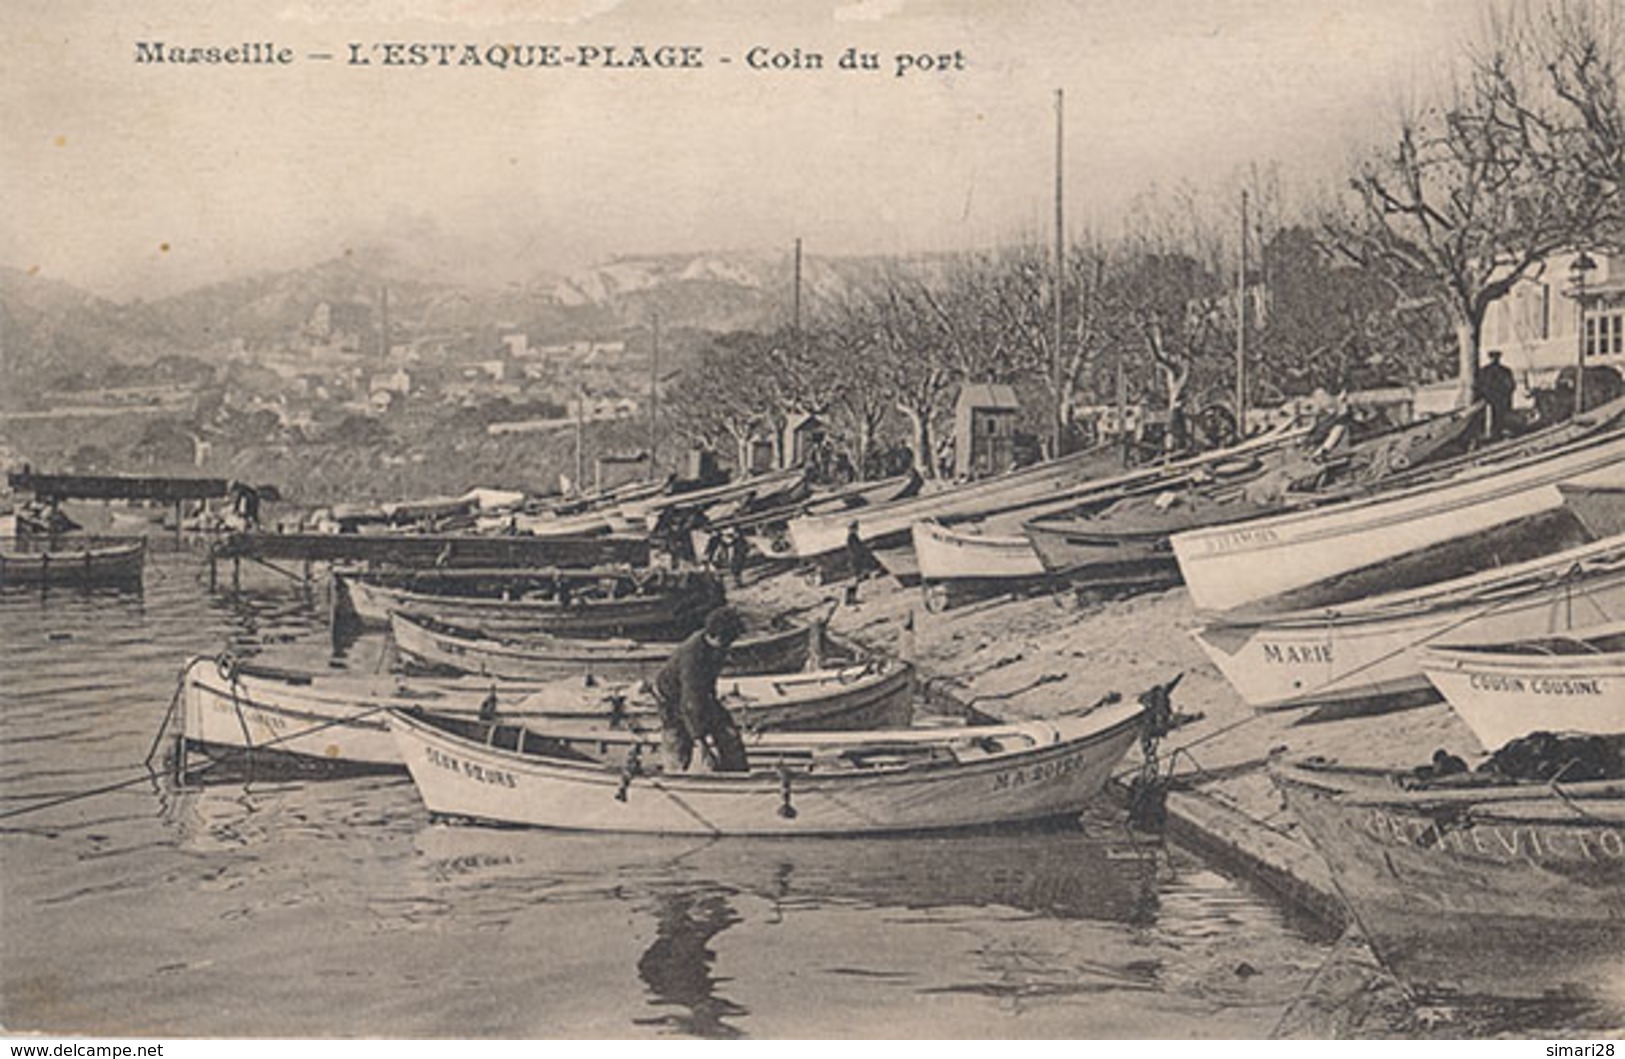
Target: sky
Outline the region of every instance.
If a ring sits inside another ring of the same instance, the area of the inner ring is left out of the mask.
[[[1057,89],[1064,93],[1064,196],[1068,230],[1111,230],[1137,196],[1156,186],[1228,195],[1249,165],[1277,165],[1290,188],[1322,186],[1392,127],[1403,106],[1444,90],[1450,63],[1483,25],[1484,5],[1476,0],[783,0],[750,3],[611,0],[8,0],[0,9],[8,60],[0,70],[0,263],[123,300],[319,261],[383,240],[427,247],[505,281],[584,267],[615,255],[712,250],[783,250],[802,237],[808,254],[900,254],[1047,238],[1053,224]],[[689,46],[700,68],[609,68],[602,62],[525,68],[459,65],[463,45],[557,45],[559,56],[581,57],[581,47]],[[138,63],[141,42],[196,49],[265,41],[290,52],[288,65]],[[454,45],[448,65],[388,66],[385,44]],[[751,59],[800,49],[803,68],[754,69]],[[849,48],[876,54],[879,70],[842,70],[836,61]],[[898,56],[929,56],[935,69],[898,69]]]

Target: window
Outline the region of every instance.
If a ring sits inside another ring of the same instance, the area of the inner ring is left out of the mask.
[[[1615,309],[1602,312],[1588,314],[1585,320],[1585,334],[1584,345],[1587,356],[1611,356],[1625,354],[1625,310]]]

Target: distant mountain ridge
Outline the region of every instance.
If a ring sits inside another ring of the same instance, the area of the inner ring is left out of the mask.
[[[0,378],[37,382],[118,362],[144,361],[168,353],[217,356],[241,343],[250,348],[267,348],[299,339],[321,306],[377,343],[386,288],[392,340],[473,334],[497,341],[503,333],[525,332],[536,342],[605,335],[645,325],[657,313],[663,327],[715,331],[773,327],[791,320],[795,270],[789,253],[713,252],[624,256],[563,276],[541,273],[521,283],[464,282],[431,256],[378,245],[354,251],[308,266],[214,283],[152,301],[112,302],[59,281],[0,266]],[[856,281],[882,267],[877,258],[805,258],[802,270],[802,304],[840,295]]]

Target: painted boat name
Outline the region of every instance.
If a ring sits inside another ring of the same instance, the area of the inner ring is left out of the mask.
[[[1244,549],[1260,544],[1275,543],[1280,539],[1275,531],[1266,527],[1230,530],[1206,538],[1206,553],[1217,554]]]
[[[1333,663],[1332,645],[1328,643],[1298,645],[1288,644],[1284,645],[1264,642],[1260,644],[1265,662],[1278,665],[1293,665],[1317,663]]]
[[[1083,754],[1073,754],[1065,757],[1036,764],[1032,766],[997,772],[993,778],[993,791],[999,791],[1023,787],[1029,784],[1047,783],[1068,775],[1083,767],[1085,760]]]
[[[1519,677],[1479,674],[1472,674],[1469,679],[1470,687],[1474,690],[1496,693],[1505,693],[1565,696],[1601,696],[1605,694],[1602,681],[1596,678],[1557,678],[1541,677],[1530,679]]]
[[[453,772],[457,772],[480,782],[512,788],[517,788],[517,783],[513,775],[505,771],[486,767],[474,762],[461,761],[432,747],[425,747],[426,756],[430,763]]]
[[[1436,822],[1373,810],[1365,819],[1364,829],[1369,836],[1382,843],[1432,849],[1442,852],[1483,856],[1506,861],[1528,858],[1597,861],[1625,861],[1625,835],[1620,830],[1606,828],[1509,826],[1486,824],[1441,829]]]

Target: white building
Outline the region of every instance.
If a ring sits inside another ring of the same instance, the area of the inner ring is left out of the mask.
[[[1593,252],[1586,254],[1594,268],[1575,269],[1578,254],[1555,255],[1535,276],[1523,280],[1506,296],[1491,305],[1484,322],[1480,349],[1502,351],[1502,361],[1523,383],[1535,387],[1550,387],[1558,372],[1577,363],[1582,341],[1582,304],[1586,364],[1608,365],[1625,374],[1625,257]]]

